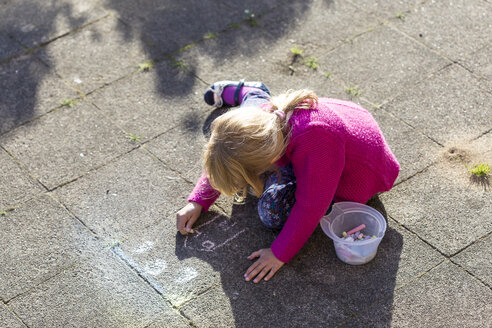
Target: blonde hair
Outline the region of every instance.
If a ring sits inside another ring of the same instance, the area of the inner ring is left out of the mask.
[[[317,103],[318,99],[314,92],[307,90],[294,91],[290,90],[283,94],[270,99],[271,108],[264,110],[258,107],[240,108],[230,111],[217,118],[212,124],[212,131],[210,139],[205,148],[204,157],[204,166],[211,185],[217,190],[226,195],[233,195],[237,193],[245,194],[247,186],[251,185],[257,196],[262,196],[264,184],[260,176],[271,168],[274,162],[284,154],[290,132],[286,130],[287,120],[282,119],[282,115],[271,114],[275,111],[282,111],[285,115],[297,108],[310,109]]]

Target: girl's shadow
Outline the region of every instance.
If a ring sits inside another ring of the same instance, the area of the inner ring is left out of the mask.
[[[206,320],[207,324],[243,327],[250,327],[253,321],[256,326],[287,327],[332,327],[346,321],[356,325],[358,319],[365,320],[370,314],[365,312],[374,302],[382,300],[391,307],[403,242],[402,235],[392,227],[388,227],[375,259],[367,264],[359,266],[348,265],[337,259],[332,242],[318,227],[299,253],[295,256],[293,260],[281,268],[271,281],[257,284],[244,281],[243,274],[252,263],[246,259],[247,255],[259,249],[269,247],[278,233],[263,226],[259,220],[256,207],[258,199],[249,195],[245,205],[233,205],[230,217],[213,213],[206,214],[196,223],[201,235],[193,241],[193,250],[183,248],[183,237],[178,233],[176,237],[176,255],[181,260],[191,257],[196,257],[212,266],[213,270],[220,273],[220,285],[207,295],[189,303],[185,308],[207,308],[211,310],[201,314],[201,320]],[[383,316],[376,319],[378,326],[391,326],[391,310]],[[384,206],[376,196],[369,203],[385,215]],[[214,248],[212,252],[202,251],[204,247]],[[217,306],[224,309],[218,311]],[[352,314],[357,313],[357,318]]]

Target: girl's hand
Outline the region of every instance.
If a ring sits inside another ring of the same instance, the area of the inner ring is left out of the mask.
[[[177,229],[181,234],[185,235],[188,233],[194,233],[194,230],[191,228],[196,221],[201,213],[202,209],[201,205],[195,202],[189,202],[188,204],[176,213],[176,219],[177,219],[176,223]]]
[[[256,276],[256,279],[254,279],[254,283],[258,283],[264,276],[267,282],[285,263],[277,259],[270,248],[262,249],[251,254],[248,258],[250,260],[259,257],[259,258],[254,264],[249,267],[244,276],[246,281],[250,281],[252,279]]]

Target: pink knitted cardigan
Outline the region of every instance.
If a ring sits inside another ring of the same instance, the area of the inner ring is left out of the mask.
[[[399,165],[386,142],[379,127],[369,112],[352,102],[320,97],[317,108],[309,110],[299,109],[295,110],[288,122],[291,129],[291,134],[285,154],[276,164],[281,166],[292,163],[297,185],[295,196],[296,202],[292,209],[291,213],[280,233],[271,246],[271,250],[277,258],[283,262],[289,262],[303,246],[315,229],[332,202],[349,201],[365,203],[376,193],[390,190],[399,173]],[[203,212],[207,210],[219,196],[219,192],[213,189],[204,172],[188,199],[203,206]]]

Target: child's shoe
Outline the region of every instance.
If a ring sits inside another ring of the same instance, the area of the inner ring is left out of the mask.
[[[239,81],[220,81],[216,82],[207,89],[204,94],[204,99],[206,103],[210,105],[218,108],[226,105],[233,106],[239,106],[242,99],[240,96],[241,91],[248,93],[250,90],[246,89],[259,89],[269,94],[270,96],[270,91],[266,85],[261,82],[245,82],[243,79]]]

